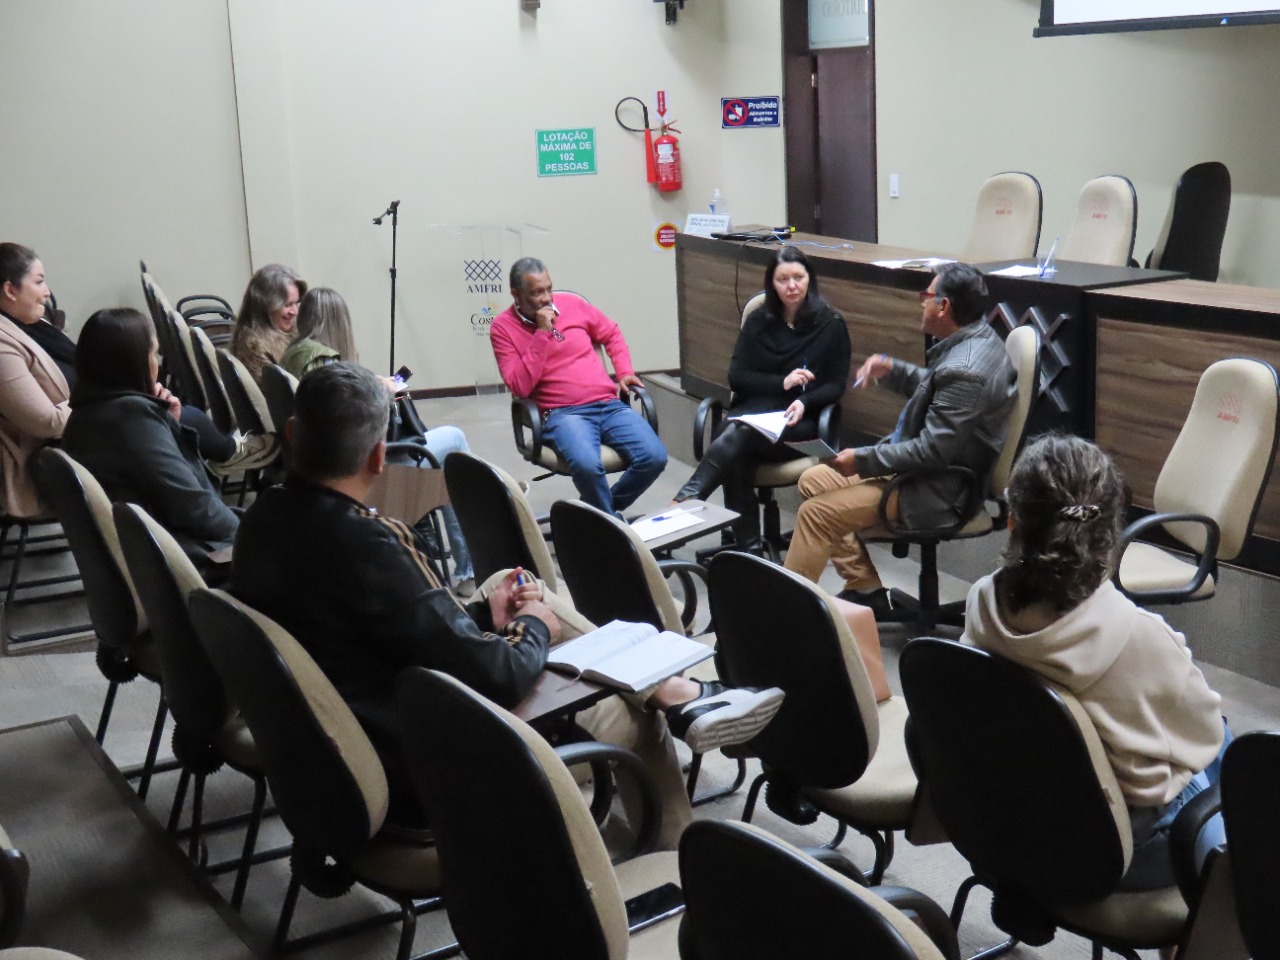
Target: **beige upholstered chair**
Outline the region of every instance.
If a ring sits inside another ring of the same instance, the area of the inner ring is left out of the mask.
[[[979,192],[973,221],[960,260],[971,263],[1033,258],[1036,254],[1041,229],[1043,202],[1041,187],[1037,179],[1029,173],[1010,171],[996,174],[985,181]]]
[[[181,774],[169,820],[169,833],[176,832],[190,781],[194,778],[188,854],[196,861],[202,832],[222,825],[202,822],[205,779],[226,765],[252,779],[255,792],[231,901],[232,908],[240,909],[266,799],[266,781],[258,751],[245,723],[229,701],[211,661],[199,641],[188,609],[189,594],[206,586],[203,578],[174,538],[136,504],[115,503],[113,515],[124,557],[149,623],[158,654],[162,686],[174,724],[171,743]]]
[[[200,374],[205,387],[207,410],[211,418],[221,432],[231,434],[236,428],[236,421],[218,365],[217,352],[209,337],[201,330],[197,328],[190,330],[196,368]]]
[[[801,457],[789,461],[761,463],[755,468],[752,479],[763,514],[762,541],[764,548],[775,562],[780,562],[788,541],[788,535],[782,534],[779,508],[774,496],[774,490],[795,486],[803,472],[821,462],[815,457]],[[714,435],[723,413],[723,404],[715,398],[705,398],[699,405],[695,414],[693,442],[694,459],[701,461],[704,447]],[[819,414],[818,436],[834,448],[838,447],[840,403],[829,404]],[[749,315],[764,304],[766,295],[762,292],[753,296],[745,305],[740,320],[740,330]]]
[[[442,673],[415,666],[403,672],[397,686],[397,709],[410,770],[436,836],[445,899],[452,929],[470,960],[522,960],[535,957],[562,960],[614,960],[676,957],[677,922],[669,920],[629,936],[625,900],[679,878],[675,852],[646,853],[656,835],[660,814],[654,789],[636,755],[608,743],[579,743],[556,749],[521,720]],[[610,762],[645,786],[647,812],[633,848],[614,866],[581,792],[565,764],[595,759]],[[466,736],[441,736],[446,731],[466,730]]]
[[[776,717],[744,747],[761,760],[763,772],[752,784],[741,819],[750,822],[761,787],[766,787],[765,802],[775,814],[801,824],[812,822],[821,811],[839,822],[838,841],[849,826],[868,837],[875,847],[875,861],[867,876],[878,884],[893,854],[893,833],[910,825],[917,782],[905,752],[904,728],[908,718],[905,701],[896,695],[878,703],[854,635],[837,601],[811,582],[764,559],[739,552],[723,552],[711,560],[710,601],[718,639],[718,664],[723,680],[733,686],[780,687],[787,695]]]
[[[898,589],[891,592],[893,612],[876,618],[888,622],[914,622],[921,631],[930,630],[939,622],[963,626],[964,601],[942,604],[939,600],[937,549],[941,542],[983,536],[1004,529],[1007,521],[1007,505],[1004,494],[1014,462],[1024,440],[1031,409],[1038,394],[1040,342],[1035,326],[1026,324],[1011,331],[1005,341],[1006,352],[1017,376],[1017,397],[1007,419],[1005,443],[992,469],[985,491],[975,490],[974,511],[969,519],[956,527],[931,530],[910,529],[898,526],[887,517],[885,507],[892,492],[901,484],[910,482],[913,473],[898,474],[889,484],[882,502],[880,524],[861,535],[864,542],[889,541],[905,557],[906,544],[916,543],[920,549],[920,566],[918,596],[913,598]]]
[[[267,402],[260,388],[242,362],[225,349],[217,349],[218,368],[239,428],[244,434],[261,434],[277,432]]]
[[[0,950],[0,960],[82,960],[75,955],[59,950],[40,947],[14,947],[9,949]]]
[[[1130,815],[1107,754],[1091,719],[1074,696],[1017,664],[958,642],[921,637],[908,643],[900,658],[900,676],[912,716],[912,758],[939,822],[958,852],[970,863],[974,875],[961,886],[951,913],[958,923],[969,891],[976,883],[993,889],[992,918],[1001,929],[1032,946],[1043,945],[1059,927],[1095,942],[1093,957],[1102,957],[1102,947],[1132,958],[1133,951],[1188,944],[1193,927],[1209,920],[1192,850],[1196,835],[1218,806],[1216,789],[1209,789],[1182,808],[1170,834],[1171,858],[1186,865],[1187,882],[1147,891],[1123,891],[1118,888],[1133,856]],[[1218,960],[1242,956],[1224,949],[1206,954]]]
[[[97,665],[109,683],[96,734],[98,744],[104,741],[119,685],[141,676],[159,684],[159,657],[143,609],[126,566],[111,511],[111,503],[105,491],[89,471],[61,450],[47,447],[37,453],[34,474],[42,496],[52,507],[61,524],[81,574],[93,629],[98,639]],[[146,759],[140,772],[139,795],[145,799],[167,716],[167,705],[161,695]]]
[[[1063,238],[1056,251],[1056,260],[1081,262],[1126,267],[1132,258],[1137,222],[1137,197],[1132,184],[1125,176],[1109,175],[1095,178],[1084,185],[1079,197],[1076,217],[1068,234]]]
[[[1187,418],[1157,478],[1153,499],[1154,513],[1131,524],[1124,532],[1116,584],[1129,597],[1142,604],[1174,603],[1205,599],[1214,595],[1219,560],[1230,561],[1241,553],[1248,538],[1271,470],[1277,439],[1278,396],[1276,371],[1268,364],[1256,359],[1236,358],[1214,362],[1200,378]],[[1158,526],[1193,554],[1195,562],[1188,562],[1159,547],[1135,539]]]
[[[419,910],[414,901],[439,897],[440,875],[435,848],[425,831],[416,835],[407,830],[383,831],[389,798],[386,775],[378,755],[351,710],[300,643],[276,623],[221,591],[197,590],[190,597],[192,622],[229,695],[237,703],[257,746],[278,811],[293,838],[291,877],[276,933],[275,951],[299,948],[301,941],[287,942],[299,890],[304,885],[326,898],[342,894],[355,882],[397,901],[402,928],[397,960],[409,960]],[[303,938],[307,944],[334,938],[353,929],[349,925]]]
[[[552,593],[558,590],[556,570],[536,516],[519,484],[502,469],[470,453],[454,452],[445,457],[444,470],[450,500],[463,531],[473,562],[477,583],[485,583],[495,572],[519,566],[532,571]]]
[[[751,825],[728,820],[707,819],[693,822],[682,835],[679,853],[681,878],[688,909],[681,936],[682,960],[749,960],[790,957],[874,957],[880,960],[959,960],[956,934],[946,914],[935,902],[916,891],[901,887],[871,889],[774,835]]]
[[[512,426],[515,444],[522,457],[531,464],[549,472],[534,478],[541,479],[554,474],[571,475],[567,464],[553,446],[542,442],[542,416],[535,402],[529,398],[513,398],[511,409]],[[658,429],[656,406],[644,387],[630,387],[621,392],[621,399],[634,405],[656,433]],[[618,452],[608,445],[601,445],[601,460],[606,473],[617,473],[625,469],[626,463]],[[602,346],[597,345],[597,353],[605,370],[613,373],[607,353]],[[555,297],[560,300],[571,298],[587,299],[578,294],[567,291],[556,291]]]

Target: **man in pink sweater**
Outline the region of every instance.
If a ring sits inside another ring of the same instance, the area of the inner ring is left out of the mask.
[[[619,399],[619,387],[639,386],[624,337],[617,324],[577,295],[565,294],[554,300],[548,269],[540,260],[528,256],[513,264],[509,277],[514,304],[492,321],[491,342],[502,378],[516,396],[533,398],[543,416],[543,438],[551,443],[567,463],[582,500],[608,512],[619,513],[635,501],[664,470],[667,458],[665,447],[644,418]],[[612,448],[622,456],[628,465],[610,490],[600,454],[601,443]],[[596,344],[603,345],[618,374],[617,384],[607,375],[595,351]]]

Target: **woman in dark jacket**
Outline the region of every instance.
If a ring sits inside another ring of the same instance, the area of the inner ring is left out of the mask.
[[[76,381],[71,393],[71,413],[63,434],[63,448],[94,475],[112,499],[139,504],[170,532],[197,565],[207,565],[208,553],[232,545],[240,518],[220,500],[198,450],[196,431],[179,423],[181,403],[163,388],[157,389],[158,347],[149,319],[134,309],[117,308],[97,311],[85,323],[75,349]]]
[[[722,484],[726,507],[741,514],[733,529],[740,549],[752,549],[760,538],[759,514],[750,480],[756,464],[789,460],[800,456],[785,443],[816,438],[819,410],[843,396],[851,358],[851,347],[844,319],[819,293],[817,279],[805,254],[793,246],[782,247],[766,269],[764,284],[765,304],[745,318],[729,366],[729,383],[734,395],[727,416],[785,410],[787,426],[776,444],[746,424],[727,421],[692,475],[676,496],[676,503],[688,499],[703,499]]]

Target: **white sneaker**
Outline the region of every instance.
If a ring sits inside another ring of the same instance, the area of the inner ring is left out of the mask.
[[[694,752],[703,753],[722,747],[745,742],[757,735],[774,717],[782,705],[784,691],[776,687],[763,690],[727,687],[717,681],[702,681],[700,695],[691,701],[667,708],[665,712],[671,732],[685,741]]]

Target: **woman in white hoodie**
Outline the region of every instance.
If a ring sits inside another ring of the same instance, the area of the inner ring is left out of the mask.
[[[1177,811],[1211,782],[1206,772],[1225,746],[1220,700],[1193,662],[1184,638],[1160,617],[1135,605],[1112,585],[1117,543],[1127,501],[1125,482],[1108,455],[1080,438],[1052,435],[1033,442],[1017,460],[1008,488],[1011,538],[1000,570],[976,582],[968,595],[964,641],[1014,661],[1073,692],[1095,725],[1131,812],[1135,854],[1120,888],[1130,890],[1153,889],[1174,883],[1167,833]],[[1212,843],[1207,828],[1201,839]]]

